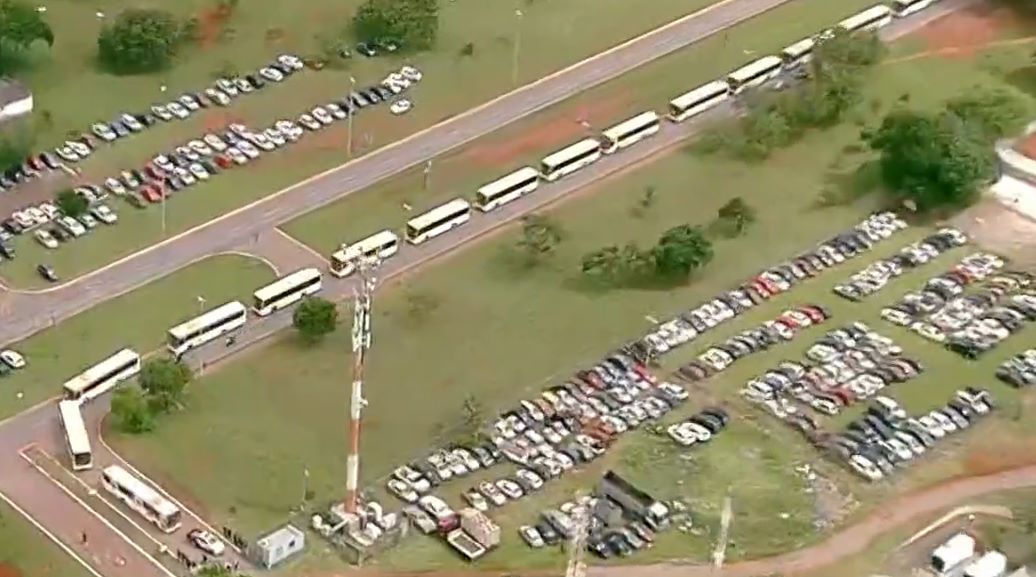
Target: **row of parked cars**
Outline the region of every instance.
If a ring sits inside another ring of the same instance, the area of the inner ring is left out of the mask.
[[[945,405],[920,416],[911,418],[897,402],[887,397],[879,397],[864,415],[848,424],[842,432],[828,436],[819,444],[839,458],[853,471],[869,481],[878,481],[891,475],[897,467],[906,466],[948,436],[968,428],[978,420],[993,411],[996,407],[992,395],[985,389],[969,386],[956,392],[953,398]]]
[[[944,344],[949,349],[972,359],[991,349],[1036,318],[1036,291],[1029,290],[1036,278],[1030,273],[1022,271],[1000,271],[1005,262],[997,256],[985,253],[976,253],[966,257],[950,271],[928,280],[922,290],[906,294],[901,301],[882,310],[882,317],[892,323],[907,327],[928,340]],[[977,289],[967,290],[976,285]]]
[[[832,416],[863,399],[873,397],[890,384],[904,382],[916,377],[924,370],[922,365],[913,359],[902,356],[902,349],[889,338],[858,322],[828,332],[808,349],[803,362],[784,360],[772,369],[748,381],[742,389],[743,396],[809,437],[819,432],[819,426],[814,417],[800,410],[800,406],[806,406],[819,413]]]
[[[998,379],[1016,388],[1028,387],[1036,384],[1036,349],[1029,349],[1014,356],[1003,362],[997,369],[996,374]]]
[[[902,275],[907,271],[928,263],[946,251],[967,244],[968,238],[964,233],[954,228],[943,228],[937,232],[905,247],[892,257],[875,261],[849,278],[847,282],[838,285],[833,289],[835,293],[846,299],[857,302],[880,291],[892,280]]]
[[[541,512],[540,518],[535,525],[524,525],[519,528],[519,534],[527,545],[533,548],[556,545],[564,540],[570,539],[575,529],[575,519],[580,516],[587,516],[587,549],[601,558],[627,557],[639,550],[652,547],[657,533],[642,521],[633,520],[610,526],[603,520],[612,514],[605,509],[612,507],[622,508],[618,503],[600,497],[592,496],[561,503],[559,506]],[[623,512],[619,511],[612,517],[621,517]]]
[[[449,523],[457,514],[443,499],[431,494],[436,487],[451,479],[460,478],[505,459],[518,467],[513,474],[481,482],[465,491],[462,496],[467,506],[485,511],[524,497],[577,466],[600,457],[616,437],[649,421],[656,421],[688,398],[686,390],[672,383],[658,383],[645,367],[626,354],[617,352],[595,366],[577,373],[567,383],[548,388],[536,398],[523,400],[514,408],[501,414],[488,428],[486,445],[441,450],[396,470],[387,484],[388,491],[404,501],[413,504],[437,524]],[[412,510],[407,512],[413,518],[420,515]]]
[[[835,236],[817,247],[783,263],[762,272],[733,290],[727,292],[660,325],[634,345],[634,351],[638,358],[648,358],[663,354],[696,338],[700,335],[752,307],[788,290],[794,285],[819,274],[824,270],[867,252],[877,243],[905,228],[907,224],[894,213],[884,212],[870,216],[850,230]]]
[[[729,338],[722,344],[709,348],[696,359],[678,369],[675,375],[688,382],[696,382],[710,377],[725,370],[738,360],[752,354],[766,350],[774,345],[792,340],[799,332],[808,327],[821,324],[830,318],[830,313],[824,308],[818,305],[804,305],[784,312],[775,319],[767,321],[756,327],[746,330]]]

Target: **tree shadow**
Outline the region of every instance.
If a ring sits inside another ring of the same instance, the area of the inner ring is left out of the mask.
[[[561,284],[564,289],[588,296],[597,296],[612,292],[625,291],[648,292],[664,292],[684,287],[693,282],[693,274],[691,278],[671,277],[662,277],[650,274],[634,275],[626,278],[614,280],[593,277],[583,274],[571,274],[564,277]]]
[[[819,209],[850,205],[881,189],[881,172],[879,163],[877,159],[872,159],[863,162],[854,168],[849,170],[829,169],[823,179],[824,187],[819,193],[813,204],[813,209]]]
[[[1036,66],[1028,66],[1012,70],[1003,74],[1004,80],[1009,84],[1028,95],[1036,97]]]
[[[510,282],[524,281],[535,277],[539,277],[547,273],[556,273],[561,271],[561,266],[558,261],[557,255],[547,255],[535,260],[531,258],[521,250],[513,246],[506,245],[498,248],[494,254],[488,259],[487,268],[489,273],[499,280]]]

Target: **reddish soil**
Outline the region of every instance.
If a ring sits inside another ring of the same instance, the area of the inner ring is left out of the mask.
[[[207,47],[217,42],[221,36],[226,23],[232,15],[233,11],[230,7],[221,4],[216,6],[205,9],[197,16],[199,23],[199,36],[198,43],[203,47]]]
[[[915,33],[926,42],[929,53],[947,57],[972,57],[977,50],[1003,37],[1003,32],[1013,27],[1016,17],[1011,10],[1002,8],[996,9],[985,6],[954,12],[927,25]]]
[[[587,125],[595,130],[605,123],[612,122],[618,113],[623,110],[628,101],[624,95],[617,95],[588,104],[581,103],[577,106],[565,109],[516,136],[472,148],[463,155],[464,159],[488,166],[510,166],[515,158],[530,152],[545,152],[569,142],[588,132]]]
[[[23,574],[17,569],[12,566],[4,564],[5,565],[0,565],[0,577],[22,577]]]

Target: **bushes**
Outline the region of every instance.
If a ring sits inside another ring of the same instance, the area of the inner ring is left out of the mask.
[[[116,18],[114,23],[103,28],[98,38],[99,59],[103,65],[112,71],[121,74],[132,74],[154,72],[166,68],[170,63],[184,41],[184,30],[189,30],[189,25],[185,28],[168,12],[155,9],[131,9],[123,10]]]
[[[357,11],[353,20],[354,32],[359,39],[368,42],[386,39],[398,40],[406,48],[414,50],[426,50],[432,47],[436,41],[439,23],[438,12],[438,0],[366,0]]]

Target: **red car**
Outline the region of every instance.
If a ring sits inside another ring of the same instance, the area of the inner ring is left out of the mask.
[[[233,167],[234,165],[233,161],[225,155],[221,154],[217,154],[213,160],[217,166],[223,169],[227,169]]]
[[[140,194],[148,201],[154,203],[160,202],[162,200],[163,194],[161,190],[157,185],[149,183],[144,185],[140,190]]]

